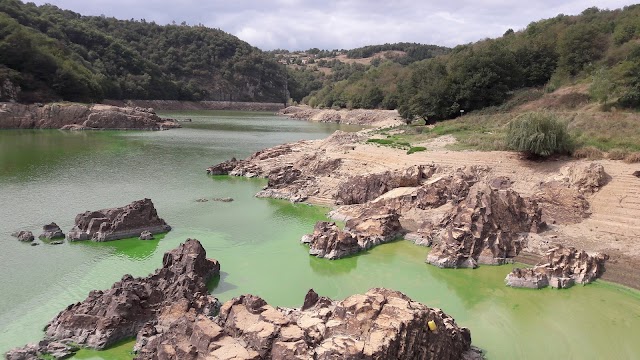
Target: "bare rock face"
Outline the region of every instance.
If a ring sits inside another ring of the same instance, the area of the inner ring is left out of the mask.
[[[171,228],[164,220],[159,217],[151,199],[145,199],[132,202],[132,203],[123,207],[106,209],[95,211],[88,211],[76,216],[74,228],[67,234],[67,238],[72,241],[86,240],[103,241],[107,241],[139,236],[143,231],[147,231],[153,234],[162,233],[172,230]]]
[[[360,204],[375,199],[381,195],[395,188],[404,187],[414,187],[420,185],[421,182],[428,177],[424,172],[424,166],[413,166],[402,171],[387,171],[382,173],[362,175],[356,175],[345,180],[338,186],[336,199],[338,204],[346,205],[353,204]]]
[[[545,287],[549,285],[556,288],[566,288],[571,286],[576,283],[581,284],[586,284],[591,282],[601,276],[604,272],[604,264],[609,257],[605,254],[596,253],[595,255],[589,255],[584,251],[580,251],[571,247],[567,248],[560,246],[547,251],[546,262],[538,264],[534,268],[524,269],[517,268],[507,275],[505,281],[508,286],[516,287],[539,288]]]
[[[0,129],[11,129],[15,128],[26,129],[34,128],[41,129],[87,130],[94,129],[113,129],[160,130],[182,126],[168,119],[162,119],[149,109],[133,108],[102,105],[88,105],[69,103],[62,104],[28,105],[9,103],[1,103],[0,108]]]
[[[371,248],[377,245],[397,239],[402,233],[402,228],[399,219],[399,214],[391,209],[391,211],[365,218],[356,218],[348,220],[345,225],[345,229],[341,230],[335,223],[323,222],[317,223],[312,234],[304,236],[301,241],[310,245],[309,254],[330,259],[336,259],[351,255]]]
[[[591,214],[589,203],[583,194],[577,188],[571,187],[568,183],[555,180],[540,184],[539,190],[531,197],[538,203],[542,210],[543,220],[548,223],[565,224],[572,224],[581,222]]]
[[[33,233],[30,231],[23,230],[12,233],[12,236],[17,238],[19,241],[24,242],[31,242],[35,240]]]
[[[596,192],[607,183],[608,177],[602,165],[596,163],[582,164],[573,164],[562,168],[559,175],[550,180],[559,180],[564,182],[569,186],[584,194],[592,194]]]
[[[208,167],[206,170],[208,175],[228,175],[232,171],[238,166],[240,162],[234,157],[231,159],[226,161],[219,164]]]
[[[275,360],[296,359],[399,359],[460,359],[473,353],[469,330],[458,326],[452,318],[440,310],[415,302],[400,292],[378,288],[361,295],[353,295],[341,301],[332,301],[328,298],[320,297],[311,290],[307,295],[302,309],[284,309],[271,307],[261,298],[251,295],[244,295],[228,301],[221,307],[219,315],[213,319],[189,311],[182,316],[161,318],[153,334],[138,337],[138,359],[144,360],[151,359],[271,359]]]
[[[497,190],[484,183],[479,183],[472,187],[467,198],[456,207],[444,222],[445,227],[439,243],[434,246],[427,259],[428,263],[445,268],[476,267],[478,263],[487,264],[502,264],[508,261],[519,253],[523,247],[523,234],[539,231],[542,225],[541,212],[536,202],[522,198],[519,194],[511,190]]]
[[[153,274],[145,278],[135,278],[130,275],[126,275],[110,289],[105,291],[93,290],[83,302],[70,305],[56,316],[46,327],[46,335],[53,339],[71,341],[75,343],[97,349],[103,349],[123,339],[135,337],[146,323],[156,321],[161,312],[172,306],[180,305],[185,312],[191,310],[201,314],[211,315],[215,308],[216,300],[208,295],[206,283],[211,277],[219,275],[220,266],[217,261],[206,258],[206,252],[197,240],[189,239],[176,249],[165,253],[162,267]]]
[[[44,225],[43,228],[43,233],[38,237],[41,239],[46,239],[48,240],[60,238],[64,238],[66,236],[65,235],[60,228],[55,222],[50,223],[52,224]]]

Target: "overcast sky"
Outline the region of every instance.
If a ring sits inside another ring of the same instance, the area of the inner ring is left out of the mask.
[[[86,15],[104,15],[124,19],[144,19],[162,24],[185,21],[189,24],[201,24],[226,31],[264,50],[279,48],[294,50],[302,50],[315,47],[322,49],[348,49],[366,45],[400,42],[413,42],[451,46],[502,35],[509,27],[517,31],[533,21],[553,17],[561,13],[569,15],[576,14],[589,7],[596,6],[602,9],[613,9],[633,4],[633,1],[617,0],[527,0],[434,0],[430,1],[408,0],[342,0],[315,1],[311,0],[225,0],[37,0],[36,4],[50,3]]]

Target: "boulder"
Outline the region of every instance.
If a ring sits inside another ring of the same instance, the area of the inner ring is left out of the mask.
[[[354,295],[340,301],[335,301],[319,296],[310,290],[301,309],[274,308],[257,296],[245,295],[230,300],[223,304],[217,317],[211,318],[186,311],[182,316],[161,318],[156,328],[137,338],[138,359],[271,359],[275,360],[300,359],[446,359],[474,358],[469,330],[458,326],[452,318],[439,309],[431,308],[412,300],[400,292],[376,287],[363,294]],[[430,322],[434,330],[429,327]]]
[[[155,208],[151,200],[146,198],[141,200],[135,201],[130,204],[123,207],[106,209],[95,211],[90,211],[77,215],[75,221],[75,225],[71,231],[67,234],[67,238],[72,241],[86,240],[103,241],[107,241],[133,237],[138,237],[143,231],[147,231],[153,234],[162,233],[172,230],[171,228],[164,220],[159,217]]]
[[[234,157],[231,159],[223,162],[219,164],[208,167],[206,170],[208,175],[227,175],[237,167],[241,163]]]
[[[385,211],[381,214],[365,218],[356,218],[348,220],[345,225],[345,229],[341,230],[335,223],[323,222],[317,223],[312,234],[303,236],[301,242],[310,244],[309,254],[330,259],[337,259],[361,252],[380,244],[395,240],[403,234],[402,228],[399,219],[399,214],[393,210]]]
[[[35,240],[33,233],[30,231],[23,230],[12,233],[12,236],[17,238],[19,241],[26,242],[31,242]]]
[[[221,198],[214,198],[211,200],[218,202],[233,202],[234,200],[233,198],[229,197],[225,197]]]
[[[50,223],[52,224],[44,225],[43,227],[43,231],[39,238],[48,240],[60,238],[64,238],[66,236],[65,235],[60,228],[55,222]]]
[[[527,269],[521,269],[517,268],[507,275],[505,281],[508,286],[517,287],[540,288],[545,287],[549,285],[555,288],[566,288],[571,286],[576,283],[581,284],[586,284],[592,282],[604,273],[604,264],[609,257],[605,254],[598,253],[591,255],[583,251],[570,247],[559,246],[548,250],[545,261],[540,263],[533,268]]]
[[[427,262],[439,267],[452,268],[467,267],[476,268],[478,263],[487,264],[502,264],[509,261],[521,251],[526,234],[530,232],[537,233],[543,226],[540,209],[535,201],[522,198],[519,194],[510,189],[504,190],[498,190],[485,183],[478,183],[471,188],[466,199],[453,209],[443,222],[444,229],[437,244],[433,247],[427,258]]]
[[[580,192],[588,195],[597,192],[600,188],[606,184],[609,178],[601,164],[595,163],[578,163],[566,166],[560,169],[560,174],[552,177],[549,181],[557,180],[565,182],[568,186],[573,188]]]
[[[46,340],[41,340],[38,344],[30,344],[24,347],[11,350],[4,355],[7,360],[26,360],[47,358],[60,359],[66,359],[78,351],[78,347],[74,345],[61,342]]]
[[[353,176],[343,180],[337,188],[336,198],[336,202],[341,205],[360,204],[370,201],[393,189],[401,187],[412,187],[419,186],[423,180],[430,176],[424,173],[425,166],[413,166],[401,171],[386,171],[382,173],[377,173]]]
[[[153,240],[154,238],[153,234],[150,232],[145,230],[140,233],[139,239],[142,240]]]
[[[213,277],[219,275],[220,266],[217,261],[206,258],[206,252],[197,240],[189,239],[176,249],[166,252],[163,258],[163,266],[152,274],[144,278],[135,278],[128,274],[106,291],[92,290],[84,301],[70,305],[56,316],[46,327],[46,335],[53,339],[69,341],[95,349],[103,349],[124,339],[135,337],[145,324],[156,322],[163,311],[172,306],[180,306],[183,311],[193,311],[201,314],[212,315],[216,308],[216,299],[208,295],[206,282]]]

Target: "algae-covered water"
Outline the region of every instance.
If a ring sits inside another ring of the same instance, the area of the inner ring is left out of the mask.
[[[262,114],[210,112],[182,112],[169,115],[194,119],[182,129],[160,132],[112,132],[0,131],[0,352],[41,339],[43,326],[68,304],[83,300],[90,290],[107,288],[126,273],[143,277],[161,265],[162,254],[190,237],[200,239],[210,256],[220,260],[223,273],[213,293],[223,301],[244,293],[258,294],[275,306],[300,306],[307,289],[338,299],[379,286],[394,288],[430,306],[440,307],[472,332],[473,343],[485,350],[488,359],[640,359],[640,292],[601,282],[562,291],[511,289],[502,284],[509,267],[484,267],[474,270],[440,270],[424,263],[428,249],[402,241],[378,247],[361,255],[333,262],[308,256],[307,249],[299,243],[300,236],[312,230],[314,222],[325,218],[326,209],[268,199],[258,199],[252,196],[266,184],[264,180],[206,176],[203,168],[234,156],[240,159],[262,148],[293,140],[323,138],[336,129],[337,125],[309,123]],[[18,229],[32,230],[37,236],[41,226],[54,220],[67,232],[78,212],[122,205],[144,197],[152,198],[160,215],[175,229],[158,241],[123,240],[105,243],[86,242],[31,246],[19,242],[9,234]],[[77,359],[130,359],[131,341],[102,352],[82,350]],[[235,202],[195,202],[196,198],[233,197]]]

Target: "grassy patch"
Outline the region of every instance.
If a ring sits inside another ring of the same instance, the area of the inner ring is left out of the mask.
[[[427,149],[426,147],[418,146],[414,146],[416,147],[411,147],[407,152],[407,154],[412,154],[418,152],[426,151]]]

